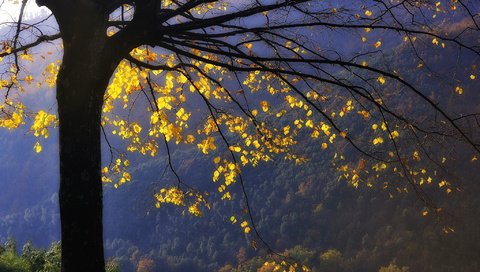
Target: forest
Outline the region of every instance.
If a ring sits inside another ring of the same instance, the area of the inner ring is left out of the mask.
[[[359,1],[279,0],[234,1],[222,0],[1,0],[0,6],[0,272],[54,271],[143,272],[165,271],[180,272],[267,272],[280,271],[347,272],[480,271],[480,182],[480,70],[480,6],[473,0],[409,1],[363,0]]]

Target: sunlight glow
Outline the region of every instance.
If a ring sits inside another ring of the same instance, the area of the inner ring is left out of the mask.
[[[20,10],[21,5],[21,1],[17,0],[6,0],[0,3],[0,24],[8,23],[11,22],[15,22],[18,18]],[[37,17],[41,14],[47,11],[47,9],[43,7],[38,7],[35,1],[31,0],[27,4],[24,16],[24,20],[33,19]]]

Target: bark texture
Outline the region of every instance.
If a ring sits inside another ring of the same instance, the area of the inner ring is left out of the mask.
[[[60,16],[56,16],[61,30],[64,46],[64,54],[57,80],[57,97],[59,118],[60,152],[60,189],[59,196],[61,223],[62,249],[62,272],[68,272],[77,271],[104,272],[103,234],[102,213],[103,204],[101,174],[101,128],[100,124],[104,92],[119,60],[115,56],[115,48],[111,46],[105,32],[104,19],[94,12],[98,7],[78,4],[75,10],[71,10],[67,7],[59,11]]]

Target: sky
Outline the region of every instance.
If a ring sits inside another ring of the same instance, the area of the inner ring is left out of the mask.
[[[1,5],[0,10],[0,23],[16,21],[18,17],[21,5],[21,0],[0,0]],[[35,0],[28,0],[27,7],[25,13],[24,19],[29,19],[37,17],[39,14],[47,9],[43,7],[43,8],[37,6]]]

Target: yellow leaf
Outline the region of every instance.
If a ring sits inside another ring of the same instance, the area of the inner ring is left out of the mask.
[[[197,144],[198,148],[205,154],[208,154],[209,150],[216,150],[216,147],[214,143],[214,138],[212,137],[207,137],[207,139],[203,140],[201,143]]]
[[[28,75],[23,79],[28,83],[26,84],[31,84],[31,83],[33,79],[34,78],[30,75]]]
[[[385,84],[386,81],[384,77],[382,76],[381,76],[377,78],[377,80],[381,85]]]
[[[262,108],[263,111],[266,112],[269,110],[269,103],[266,101],[261,101],[260,104]]]
[[[248,160],[245,156],[242,155],[240,158],[243,166],[247,165],[249,161]]]
[[[363,116],[363,118],[368,119],[370,115],[368,111],[364,110],[356,112],[358,113],[358,114]]]
[[[133,131],[137,134],[141,132],[142,128],[136,123],[135,123],[131,126],[133,127]]]
[[[385,122],[382,122],[381,127],[382,130],[385,131],[387,130],[387,127]]]
[[[413,155],[413,157],[416,161],[420,161],[421,159],[420,155],[418,151],[414,151],[412,157]]]
[[[455,92],[460,95],[463,94],[463,88],[459,86],[458,85],[455,89]]]
[[[241,147],[239,146],[230,146],[229,150],[230,149],[232,151],[237,152],[241,152]]]
[[[189,134],[188,136],[187,134],[186,141],[188,143],[193,143],[195,141],[195,137],[194,136]]]
[[[378,137],[374,139],[373,142],[374,145],[382,144],[384,141],[382,137]]]
[[[42,147],[39,142],[36,142],[35,146],[34,147],[34,151],[35,149],[36,153],[40,153],[42,151]]]

